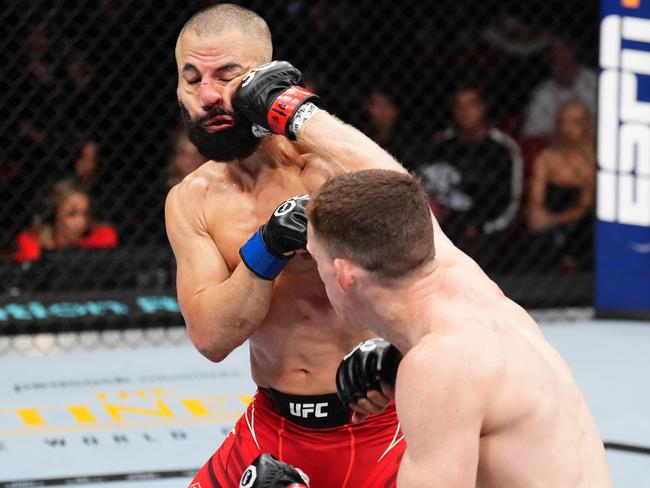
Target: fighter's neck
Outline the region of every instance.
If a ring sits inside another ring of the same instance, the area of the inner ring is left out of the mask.
[[[233,164],[228,164],[226,169],[232,181],[238,182],[245,188],[250,188],[254,187],[263,172],[269,169],[275,169],[282,166],[286,166],[295,165],[299,154],[289,141],[279,136],[267,137],[262,139],[258,150],[252,155]]]
[[[435,310],[435,303],[445,299],[448,290],[446,284],[445,269],[435,260],[429,268],[413,279],[399,283],[394,286],[369,288],[362,300],[361,308],[362,312],[369,324],[387,340],[395,345],[404,353],[411,349],[425,336],[439,328],[432,310]]]

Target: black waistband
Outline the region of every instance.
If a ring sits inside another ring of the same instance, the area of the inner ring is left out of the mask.
[[[287,419],[301,426],[312,428],[328,428],[337,427],[349,423],[350,419],[350,409],[342,403],[336,393],[320,395],[292,395],[283,393],[273,389],[268,389],[274,405],[280,414]]]

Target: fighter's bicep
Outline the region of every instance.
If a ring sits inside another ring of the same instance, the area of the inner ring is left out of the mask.
[[[167,198],[165,209],[166,228],[169,240],[175,255],[177,266],[177,289],[179,304],[182,310],[186,308],[194,295],[212,284],[220,283],[229,277],[230,272],[224,259],[210,235],[205,231],[195,208],[181,197],[183,190],[172,189]]]
[[[230,272],[222,256],[218,251],[214,243],[209,237],[195,235],[188,238],[188,251],[177,258],[177,293],[181,310],[185,310],[194,296],[210,286],[218,284],[229,278]]]
[[[302,165],[301,176],[301,180],[308,193],[312,194],[318,190],[326,181],[335,176],[345,173],[345,170],[335,162],[329,162],[318,156],[308,153],[300,155]]]
[[[396,386],[396,400],[398,415],[407,443],[408,462],[404,464],[404,472],[400,471],[400,479],[408,480],[425,472],[431,473],[432,479],[441,486],[475,486],[482,418],[482,412],[475,381],[471,374],[471,369],[464,358],[442,352],[442,348],[427,348],[411,351],[401,363]]]

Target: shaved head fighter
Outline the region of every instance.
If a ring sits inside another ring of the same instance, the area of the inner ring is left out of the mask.
[[[191,486],[204,488],[238,486],[243,475],[242,486],[287,486],[302,479],[295,470],[269,484],[256,484],[286,468],[280,460],[299,466],[309,478],[313,488],[362,486],[371,476],[387,487],[393,486],[404,445],[393,405],[360,424],[351,424],[351,411],[336,395],[335,373],[342,356],[360,341],[373,336],[370,331],[348,329],[332,309],[314,263],[304,250],[306,238],[305,209],[311,194],[333,175],[368,168],[403,169],[395,160],[362,133],[320,109],[318,97],[303,88],[301,72],[285,61],[272,61],[271,32],[261,16],[236,5],[218,4],[193,15],[179,35],[175,51],[178,73],[178,100],[192,140],[209,160],[172,189],[166,199],[166,230],[176,257],[178,301],[192,342],[203,355],[217,363],[248,339],[253,379],[259,388],[250,406],[220,447],[198,473]]]

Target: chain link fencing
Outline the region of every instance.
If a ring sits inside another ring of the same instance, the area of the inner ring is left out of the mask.
[[[598,2],[573,0],[497,1],[359,1],[259,0],[239,3],[263,15],[272,29],[276,59],[287,59],[304,72],[308,86],[322,96],[325,108],[366,132],[423,179],[435,214],[452,240],[472,256],[517,301],[528,308],[587,307],[592,304],[593,272],[593,204],[595,163],[593,129],[595,115]],[[165,235],[163,209],[167,189],[203,161],[181,129],[176,93],[175,40],[183,24],[195,12],[212,3],[204,1],[171,2],[98,0],[84,2],[13,0],[2,8],[0,119],[0,334],[173,325],[182,323],[174,297],[174,261]],[[57,228],[65,218],[84,220],[84,202],[90,202],[90,225],[76,242],[64,242]]]

